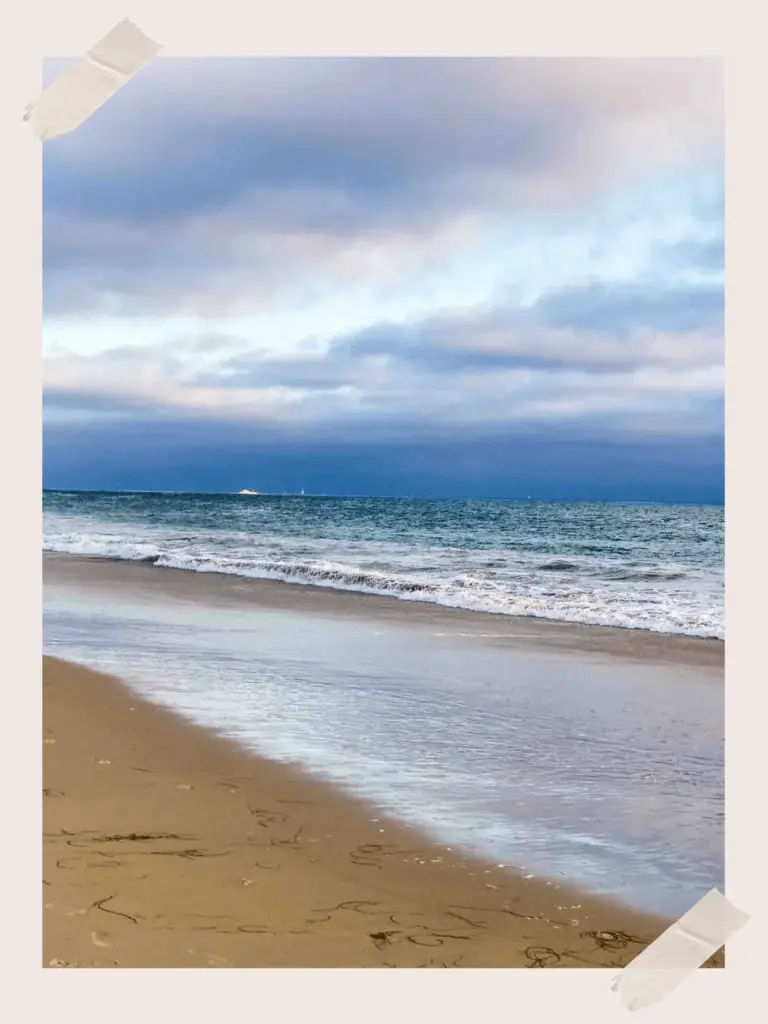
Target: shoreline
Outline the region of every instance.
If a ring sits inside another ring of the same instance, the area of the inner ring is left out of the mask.
[[[252,604],[265,608],[360,618],[380,618],[410,627],[442,627],[462,635],[462,630],[495,644],[588,652],[595,655],[666,664],[682,664],[695,667],[724,668],[725,641],[719,638],[659,632],[631,627],[609,626],[532,616],[524,616],[456,608],[425,601],[403,600],[397,597],[289,581],[254,578],[219,572],[199,572],[104,556],[88,556],[43,551],[43,571],[46,583],[76,586],[112,585],[115,581],[144,590],[147,595],[161,588],[171,597],[189,599],[192,580],[199,596],[222,606]],[[493,627],[494,633],[481,632]]]
[[[44,774],[44,966],[353,966],[622,967],[671,923],[582,893],[564,885],[523,876],[431,841],[416,830],[386,819],[365,803],[293,766],[271,761],[140,697],[121,681],[55,658],[43,657]],[[719,953],[710,965],[723,964]]]

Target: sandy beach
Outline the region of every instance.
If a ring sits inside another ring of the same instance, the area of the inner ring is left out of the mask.
[[[618,967],[628,962],[669,924],[661,918],[639,914],[538,879],[528,879],[432,843],[413,829],[382,819],[365,805],[288,766],[267,761],[140,698],[118,680],[51,658],[43,659],[44,712],[44,966],[144,967],[259,966],[376,967]]]

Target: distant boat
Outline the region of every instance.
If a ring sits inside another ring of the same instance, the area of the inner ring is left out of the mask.
[[[301,489],[300,494],[300,496],[305,496],[305,492],[304,489]]]
[[[259,495],[260,492],[256,490],[247,489],[243,489],[238,492],[241,495]]]

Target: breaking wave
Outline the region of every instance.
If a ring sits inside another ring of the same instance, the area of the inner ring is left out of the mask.
[[[204,533],[161,531],[150,528],[95,528],[92,522],[80,524],[48,517],[44,541],[45,551],[138,562],[156,567],[203,573],[216,573],[366,593],[486,613],[526,616],[723,639],[722,613],[714,588],[692,571],[675,566],[653,567],[624,566],[591,557],[576,560],[552,558],[546,562],[512,550],[488,559],[488,552],[449,548],[436,555],[435,549],[418,551],[383,543],[308,542],[306,538]]]

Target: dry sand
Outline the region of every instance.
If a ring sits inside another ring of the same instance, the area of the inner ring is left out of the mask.
[[[234,744],[138,698],[120,682],[56,659],[44,658],[44,919],[43,962],[45,966],[160,967],[240,966],[347,967],[541,967],[624,966],[669,924],[540,880],[522,878],[502,867],[480,863],[432,843],[413,829],[388,822],[370,808],[290,767],[258,758]]]

